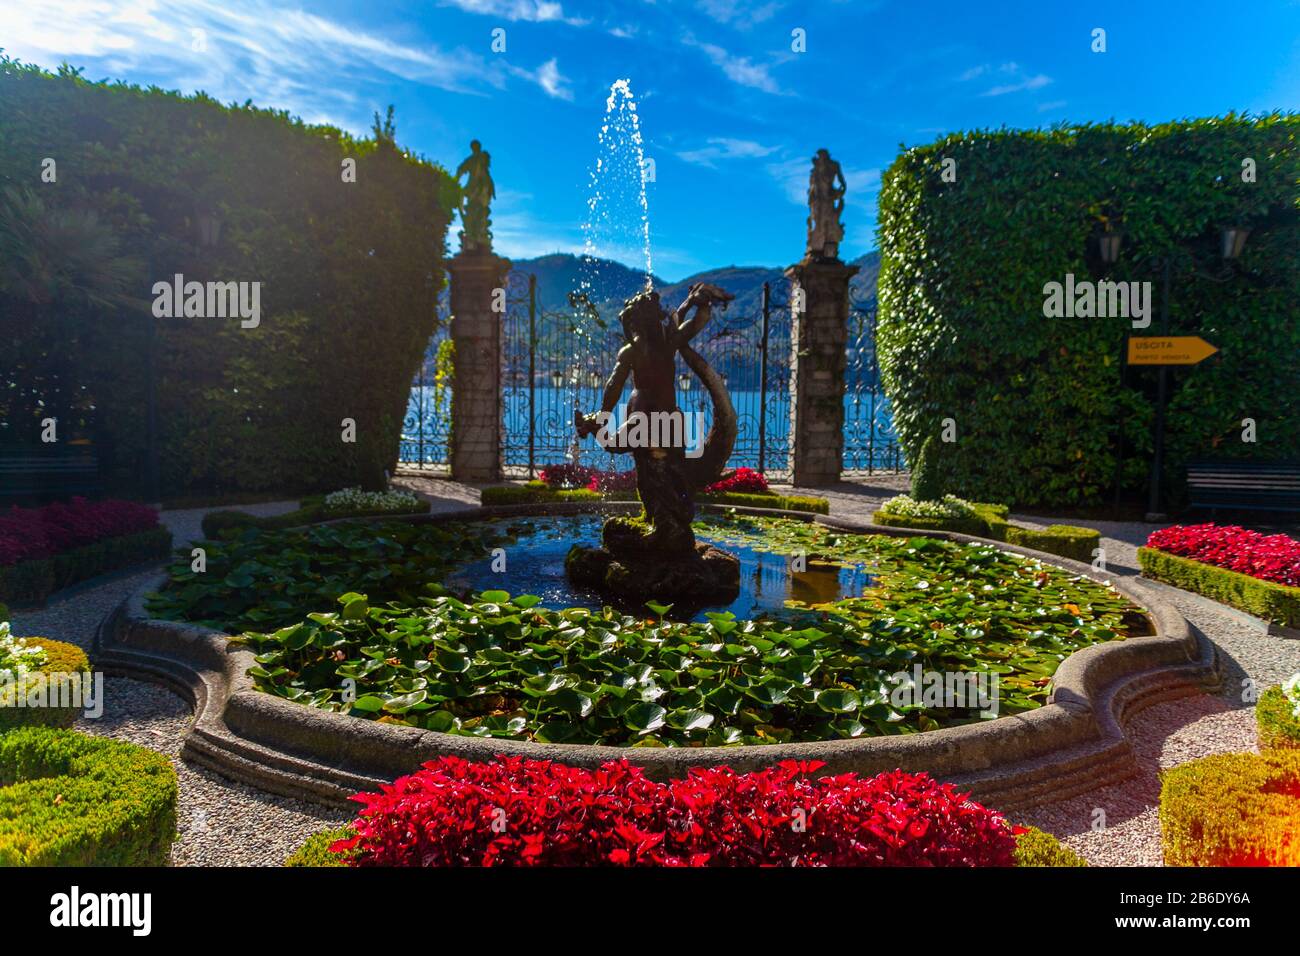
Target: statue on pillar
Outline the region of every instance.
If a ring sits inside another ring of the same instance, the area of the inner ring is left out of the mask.
[[[831,158],[827,150],[823,148],[818,150],[814,158],[809,182],[808,197],[810,212],[807,222],[808,229],[807,258],[817,260],[832,260],[838,258],[838,247],[843,238],[844,232],[840,219],[844,206],[846,183],[839,163]]]
[[[457,168],[455,175],[458,185],[462,176],[468,177],[462,191],[462,199],[460,209],[462,228],[459,234],[462,253],[490,252],[492,235],[490,229],[489,207],[491,200],[495,198],[494,184],[489,173],[490,155],[482,149],[479,140],[473,140],[470,145],[471,153]]]

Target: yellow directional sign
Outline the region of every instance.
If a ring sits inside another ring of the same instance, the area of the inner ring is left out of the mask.
[[[1127,362],[1131,365],[1195,365],[1219,350],[1198,336],[1151,336],[1147,337],[1128,337]]]

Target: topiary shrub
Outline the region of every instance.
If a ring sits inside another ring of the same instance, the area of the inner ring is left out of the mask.
[[[1259,745],[1262,750],[1289,749],[1300,749],[1300,718],[1297,714],[1297,704],[1287,696],[1283,687],[1279,685],[1266,690],[1256,703],[1255,712]]]
[[[285,867],[300,868],[346,867],[356,855],[355,851],[330,852],[330,847],[338,842],[355,838],[355,833],[350,825],[313,834],[285,860]]]
[[[1093,552],[1100,547],[1100,532],[1094,529],[1064,525],[1051,525],[1041,529],[1026,528],[1013,524],[1007,524],[1005,530],[1005,540],[1009,543],[1062,556],[1086,563],[1093,559]]]
[[[1138,560],[1144,576],[1208,597],[1281,625],[1300,627],[1300,588],[1275,583],[1148,547],[1139,547]]]
[[[1050,834],[1030,826],[1017,834],[1016,838],[1015,863],[1016,867],[1084,867],[1088,865],[1085,859]]]
[[[43,675],[46,680],[55,676],[69,684],[54,683],[50,685],[43,706],[19,706],[16,697],[16,685],[0,686],[0,732],[19,726],[36,726],[69,727],[83,711],[82,697],[72,695],[76,688],[72,682],[82,682],[81,687],[86,687],[92,676],[88,658],[82,649],[74,645],[41,637],[27,637],[16,640],[23,645],[41,649],[40,663],[30,669],[33,675]],[[8,624],[0,624],[0,640],[7,636]]]
[[[900,444],[907,460],[923,467],[919,498],[947,491],[969,499],[1051,506],[1108,502],[1116,480],[1134,495],[1145,489],[1150,462],[1154,370],[1122,367],[1126,338],[1159,330],[1134,330],[1130,318],[1049,318],[1044,314],[1045,284],[1081,281],[1151,282],[1159,306],[1159,260],[1169,256],[1174,293],[1169,303],[1170,327],[1182,335],[1202,335],[1220,351],[1194,368],[1170,368],[1166,472],[1176,493],[1184,461],[1201,456],[1300,458],[1300,389],[1294,386],[1300,331],[1294,304],[1300,296],[1300,229],[1295,184],[1300,178],[1300,114],[1253,116],[1235,114],[1152,125],[1133,123],[956,133],[901,153],[883,176],[879,197],[878,358]],[[1230,281],[1215,282],[1195,274],[1221,268],[1219,226],[1248,225],[1251,234]],[[1104,274],[1091,236],[1109,225],[1123,232],[1121,259]],[[937,459],[921,454],[951,416],[961,431]],[[1267,423],[1268,437],[1253,445],[1236,440],[1247,415]],[[1243,157],[1257,162],[1257,181],[1242,181]],[[942,176],[947,160],[956,163],[956,178]]]
[[[176,833],[177,781],[167,757],[130,743],[54,728],[26,727],[0,734],[0,866],[159,866],[166,865]]]
[[[1163,772],[1159,813],[1165,865],[1174,866],[1300,866],[1300,751],[1282,750],[1261,754],[1221,754],[1192,761]]]
[[[281,111],[123,83],[87,81],[72,67],[53,73],[0,56],[0,183],[29,184],[45,156],[79,171],[53,188],[24,192],[29,199],[0,214],[0,231],[13,230],[16,238],[47,235],[49,223],[80,215],[96,227],[97,252],[116,244],[121,286],[134,297],[181,272],[187,281],[233,277],[262,284],[260,323],[243,329],[239,320],[179,316],[157,324],[159,435],[163,495],[269,491],[307,493],[355,483],[374,490],[394,468],[411,385],[438,318],[437,298],[444,283],[444,237],[460,193],[447,171],[398,145],[391,123],[379,123],[369,138],[302,121]],[[77,382],[77,409],[94,403],[93,425],[107,487],[137,490],[144,456],[147,328],[134,304],[103,308],[97,295],[48,304],[11,286],[0,293],[0,338],[8,355],[60,354],[66,368],[60,380]],[[14,439],[34,443],[38,401],[63,401],[38,363],[4,363],[14,387],[0,390],[0,419],[25,432]],[[199,223],[209,213],[221,222],[217,244],[201,248]],[[356,422],[356,442],[339,441],[342,419]],[[355,162],[356,183],[339,185],[344,161]],[[98,259],[92,279],[110,270]],[[60,415],[60,432],[78,427]]]
[[[937,443],[934,436],[930,435],[925,438],[915,456],[911,474],[911,498],[918,502],[943,500],[944,486],[939,474],[937,459]]]

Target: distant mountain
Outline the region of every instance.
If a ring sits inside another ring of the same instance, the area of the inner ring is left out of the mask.
[[[566,308],[568,292],[578,289],[582,279],[587,278],[594,291],[593,297],[603,313],[612,316],[626,299],[644,288],[645,273],[610,260],[586,259],[570,254],[554,254],[532,259],[515,260],[512,270],[521,276],[536,275],[539,299],[545,309],[554,310]],[[774,301],[783,302],[788,292],[782,268],[746,267],[732,265],[700,272],[678,282],[668,283],[654,275],[651,280],[667,308],[675,308],[685,297],[693,283],[704,282],[715,284],[734,294],[737,299],[727,308],[745,314],[757,314],[761,308],[762,284],[770,282]],[[850,262],[860,268],[849,284],[855,306],[874,305],[876,280],[879,269],[879,253],[874,250]]]

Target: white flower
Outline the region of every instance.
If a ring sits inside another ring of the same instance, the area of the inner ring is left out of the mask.
[[[940,501],[918,501],[905,494],[886,500],[879,510],[884,514],[905,517],[951,518],[970,517],[974,512],[972,505],[967,501],[952,495],[947,495]]]
[[[356,487],[350,487],[325,495],[324,504],[326,512],[378,511],[383,512],[403,512],[418,509],[421,500],[412,493],[395,491],[373,492],[364,492]]]

